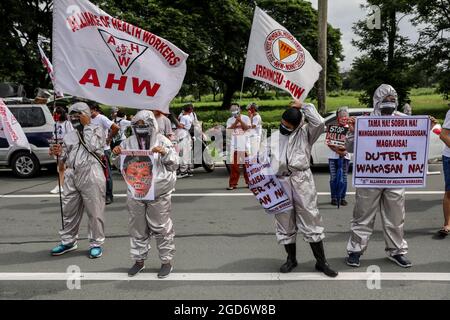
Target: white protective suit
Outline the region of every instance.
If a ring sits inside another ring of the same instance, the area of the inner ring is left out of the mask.
[[[141,110],[132,118],[132,125],[141,120],[150,127],[150,133],[149,150],[157,146],[163,146],[167,153],[163,156],[160,154],[154,154],[154,172],[157,172],[153,176],[155,187],[155,200],[151,201],[144,200],[144,201],[133,199],[131,194],[128,190],[127,204],[129,215],[130,251],[132,259],[138,261],[145,260],[151,247],[150,242],[151,236],[155,236],[160,259],[164,264],[170,262],[173,258],[175,251],[174,237],[175,235],[173,223],[171,217],[171,194],[175,187],[176,181],[176,171],[178,167],[178,157],[174,149],[171,141],[159,132],[158,125],[153,113],[151,111]],[[138,141],[133,130],[133,134],[120,144],[121,150],[140,149]],[[120,156],[113,155],[113,160],[118,168],[120,164]]]
[[[398,255],[403,255],[407,253],[408,246],[404,238],[405,202],[405,189],[393,188],[356,188],[356,201],[351,222],[351,235],[347,245],[347,249],[348,253],[356,252],[362,254],[367,248],[370,237],[373,232],[376,214],[380,214],[383,228],[387,254],[391,256]],[[398,100],[396,90],[391,86],[383,83],[375,92],[373,98],[373,104],[374,110],[370,116],[381,116],[380,105],[386,96],[394,96],[396,99],[396,106],[398,106]],[[350,132],[346,145],[348,152],[353,152],[354,135]],[[393,116],[405,116],[402,113],[395,111]]]
[[[105,239],[104,228],[105,190],[106,183],[103,168],[99,161],[80,143],[77,128],[67,133],[64,137],[61,157],[67,166],[64,177],[63,198],[63,215],[64,229],[59,232],[62,244],[67,245],[73,244],[77,240],[80,223],[85,209],[89,218],[88,227],[88,236],[91,247],[98,247],[102,245]],[[103,154],[103,147],[105,143],[104,130],[97,125],[90,123],[84,127],[82,136],[86,146],[89,150],[100,158]],[[86,114],[90,117],[90,110],[87,104],[80,102],[70,106],[69,113],[76,112]]]
[[[305,241],[311,243],[316,243],[321,241],[324,237],[324,228],[322,224],[322,219],[317,206],[317,195],[312,173],[310,169],[311,149],[313,144],[324,131],[324,120],[320,115],[312,104],[306,104],[302,108],[307,123],[303,120],[301,124],[288,136],[284,136],[278,131],[274,132],[270,139],[271,166],[277,176],[285,189],[289,198],[293,204],[294,209],[288,212],[276,214],[276,235],[279,243],[284,245],[295,243],[298,230],[302,233]],[[267,147],[263,147],[262,150],[267,150]]]

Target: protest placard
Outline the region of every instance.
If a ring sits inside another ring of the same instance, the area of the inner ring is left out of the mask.
[[[283,187],[273,171],[269,162],[265,162],[261,163],[256,160],[256,158],[252,158],[246,157],[245,167],[247,171],[249,182],[249,188],[268,214],[277,214],[293,209],[292,205]]]
[[[346,137],[348,129],[348,127],[341,126],[337,125],[331,125],[327,127],[326,138],[325,140],[327,145],[338,146],[345,146]]]
[[[154,192],[154,181],[153,177],[156,176],[154,172],[155,168],[153,164],[153,153],[148,150],[122,150],[120,157],[120,170],[130,192],[134,200],[154,200],[155,197]]]
[[[398,117],[375,117],[360,117],[356,118],[353,179],[353,187],[380,188],[398,188],[425,187],[426,181],[429,142],[430,122],[428,116]]]

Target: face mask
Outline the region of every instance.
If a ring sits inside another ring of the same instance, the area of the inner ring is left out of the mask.
[[[135,132],[137,136],[141,137],[145,137],[145,136],[149,135],[151,130],[150,129],[148,126],[144,126],[140,127],[141,126],[136,126],[134,129]]]
[[[72,116],[70,116],[70,121],[74,129],[81,131],[82,131],[83,127],[83,126],[80,121],[79,117],[76,115]]]
[[[394,102],[382,102],[380,105],[380,111],[381,115],[392,115],[394,112],[396,108],[396,106]]]
[[[288,136],[295,130],[291,129],[287,128],[287,127],[282,124],[281,123],[279,129],[281,134],[287,136]]]
[[[60,120],[60,114],[55,114],[57,113],[53,114],[53,118],[55,122],[59,122]]]

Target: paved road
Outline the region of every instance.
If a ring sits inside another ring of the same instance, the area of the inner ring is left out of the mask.
[[[93,260],[87,259],[86,218],[82,224],[79,250],[60,257],[51,257],[48,250],[58,242],[57,231],[60,225],[58,198],[46,195],[55,186],[55,177],[48,172],[29,180],[17,180],[8,170],[0,170],[0,195],[9,195],[0,199],[0,299],[267,299],[408,299],[448,299],[450,295],[450,272],[449,239],[437,240],[432,236],[442,223],[441,203],[443,186],[442,175],[429,175],[427,188],[416,190],[429,192],[422,194],[408,194],[407,201],[406,237],[410,247],[409,256],[415,266],[408,270],[401,269],[386,259],[379,219],[368,252],[364,255],[361,268],[355,270],[344,264],[345,248],[354,200],[354,195],[348,196],[349,206],[338,210],[329,204],[329,195],[319,194],[319,208],[324,218],[326,229],[326,250],[330,263],[342,273],[342,280],[330,281],[313,272],[314,259],[307,244],[302,241],[297,242],[299,264],[294,274],[280,280],[279,275],[275,274],[285,258],[284,249],[275,242],[273,220],[261,210],[254,197],[244,187],[230,192],[225,190],[227,183],[227,174],[223,167],[209,175],[198,168],[194,177],[178,181],[173,203],[173,217],[177,234],[176,241],[177,249],[173,281],[152,281],[160,265],[156,251],[152,250],[142,281],[129,281],[123,276],[130,265],[127,231],[127,214],[124,197],[118,197],[107,209],[105,254],[101,259]],[[69,290],[65,280],[46,280],[36,273],[46,273],[52,277],[61,276],[73,264],[82,271],[97,277],[92,280],[81,281],[81,290]],[[383,275],[405,280],[381,280],[381,289],[368,290],[365,272],[370,265],[378,265]],[[314,170],[317,190],[324,193],[328,192],[328,175],[325,169]],[[116,172],[114,192],[119,195],[125,193],[125,185]],[[19,279],[29,276],[34,280],[9,280],[7,273],[17,273]],[[440,165],[433,165],[430,170],[441,170]],[[98,280],[103,275],[107,275],[106,280]]]

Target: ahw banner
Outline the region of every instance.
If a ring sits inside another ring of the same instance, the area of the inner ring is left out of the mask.
[[[56,90],[93,100],[109,105],[133,107],[139,109],[158,109],[164,112],[168,112],[169,103],[177,94],[182,84],[186,71],[186,60],[188,55],[168,41],[150,32],[111,16],[87,0],[59,0],[54,2],[53,19],[53,60],[56,85]]]
[[[322,67],[313,59],[311,55],[291,34],[288,30],[274,20],[260,8],[256,7],[254,15],[244,71],[244,76],[268,83],[274,86],[289,92],[293,97],[302,101],[306,98],[309,92],[318,78]]]

